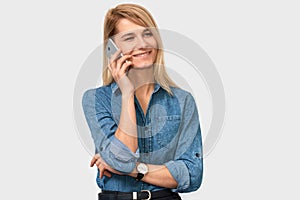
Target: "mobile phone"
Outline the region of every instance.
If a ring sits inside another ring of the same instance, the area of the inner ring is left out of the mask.
[[[112,58],[110,57],[115,54],[116,51],[117,53],[118,49],[118,48],[114,42],[110,37],[107,42],[106,49],[106,54],[108,58]],[[118,59],[122,57],[123,55],[124,54],[120,53],[117,58]]]

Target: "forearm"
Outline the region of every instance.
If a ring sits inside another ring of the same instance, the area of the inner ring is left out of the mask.
[[[149,172],[143,177],[142,181],[146,182],[147,183],[161,187],[170,188],[177,188],[178,183],[176,181],[171,174],[166,166],[162,165],[154,165],[148,164]],[[129,174],[130,176],[135,178],[137,176],[137,172],[136,169],[130,174]]]
[[[115,133],[115,137],[125,144],[132,152],[136,152],[136,151],[138,147],[137,133],[136,120],[136,112],[134,104],[134,97],[133,93],[128,93],[130,94],[123,94],[122,97],[122,106],[119,125],[118,128]]]

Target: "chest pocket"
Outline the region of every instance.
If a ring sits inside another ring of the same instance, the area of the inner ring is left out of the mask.
[[[170,115],[168,116],[160,116],[155,119],[155,122],[152,123],[152,133],[154,140],[154,146],[159,149],[164,148],[171,148],[175,144],[177,140],[177,136],[179,136],[179,132],[178,134],[181,119],[180,115]]]

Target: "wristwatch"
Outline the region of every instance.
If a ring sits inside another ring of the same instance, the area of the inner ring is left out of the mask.
[[[138,173],[136,178],[134,178],[138,181],[140,181],[144,176],[145,175],[148,173],[148,166],[144,163],[139,163],[136,167]]]

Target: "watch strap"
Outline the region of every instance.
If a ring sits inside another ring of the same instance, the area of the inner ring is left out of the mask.
[[[138,173],[136,178],[134,178],[138,181],[140,181],[144,176],[144,174],[140,173]]]

